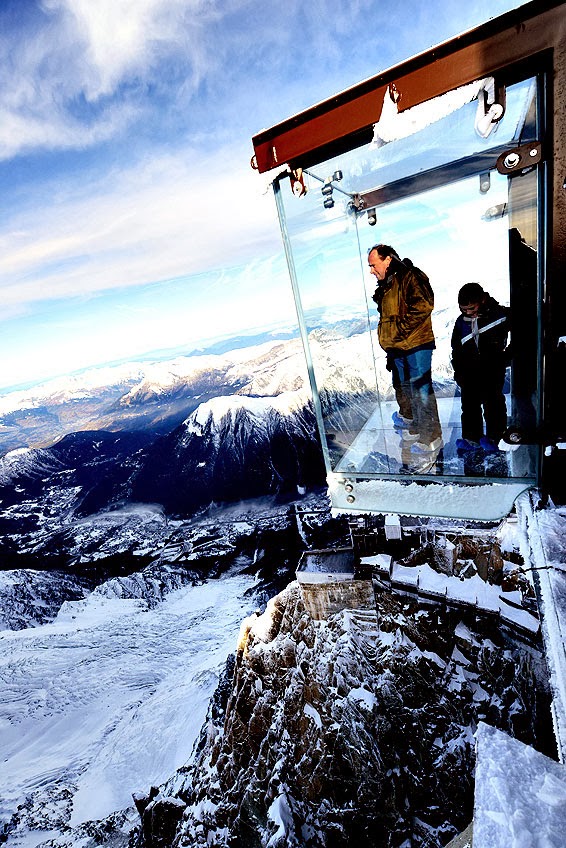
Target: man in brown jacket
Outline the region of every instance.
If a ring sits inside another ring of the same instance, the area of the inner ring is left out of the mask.
[[[389,245],[379,244],[372,247],[368,254],[369,271],[377,278],[378,284],[373,297],[379,312],[378,338],[380,346],[386,351],[388,367],[392,372],[394,386],[403,403],[401,414],[406,418],[411,416],[405,413],[410,409],[413,422],[402,432],[405,442],[413,443],[411,450],[416,458],[435,458],[443,444],[441,429],[431,375],[432,352],[435,347],[431,316],[434,305],[434,295],[427,276],[407,259],[401,261],[395,250]],[[419,464],[424,467],[424,463],[415,462],[415,470],[419,470]]]

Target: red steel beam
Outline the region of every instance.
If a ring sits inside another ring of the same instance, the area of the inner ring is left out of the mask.
[[[328,152],[340,144],[342,152],[368,140],[367,132],[379,120],[384,96],[390,84],[394,84],[399,96],[398,109],[402,111],[480,78],[492,75],[502,68],[520,62],[566,41],[566,3],[549,0],[535,0],[406,61],[254,136],[252,140],[255,152],[253,164],[262,173],[287,163],[294,167],[305,167],[329,157]]]

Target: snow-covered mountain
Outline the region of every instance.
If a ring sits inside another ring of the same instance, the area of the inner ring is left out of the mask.
[[[535,703],[530,655],[504,645],[494,632],[486,633],[436,609],[428,611],[384,595],[376,613],[343,612],[324,622],[314,622],[303,606],[298,585],[293,584],[259,617],[247,622],[241,636],[232,683],[221,709],[210,712],[194,765],[167,785],[160,797],[171,795],[183,803],[183,816],[176,834],[182,845],[245,845],[254,833],[259,845],[311,848],[315,846],[419,846],[444,844],[447,838],[464,829],[472,817],[474,732],[480,717],[536,744]]]
[[[54,472],[58,466],[57,460],[49,451],[41,449],[21,448],[9,452],[0,458],[0,486],[8,485],[15,480],[24,476],[37,477]]]
[[[0,562],[3,568],[56,568],[66,565],[68,558],[69,536],[78,533],[77,512],[86,494],[94,488],[101,490],[105,488],[109,495],[132,474],[137,454],[152,440],[144,433],[71,433],[52,447],[39,450],[26,449],[7,454],[0,462]]]
[[[294,578],[302,550],[349,544],[347,522],[331,518],[310,395],[294,367],[302,352],[294,340],[146,370],[112,400],[115,429],[71,432],[49,447],[16,449],[0,459],[0,682],[0,744],[6,767],[0,780],[0,838],[11,848],[64,848],[252,845],[289,848],[350,845],[386,848],[440,846],[469,822],[473,794],[474,730],[481,719],[548,751],[548,691],[536,628],[517,638],[476,611],[402,593],[376,579],[376,609],[342,610],[322,622],[311,619]],[[340,418],[356,416],[358,403],[376,391],[374,367],[365,354],[369,335],[336,327],[316,332],[317,377],[326,411]],[[489,570],[495,541],[487,542],[490,553],[460,539],[460,570],[447,578],[445,548],[418,549],[401,567],[411,587],[428,568],[437,582],[485,584],[486,580],[510,581],[520,604],[523,584],[514,569],[525,546],[511,523],[507,529],[513,567],[506,569],[499,549],[496,578]],[[392,389],[385,368],[379,385],[384,394]],[[183,420],[170,424],[183,407]]]
[[[375,608],[338,611],[324,620],[314,620],[308,612],[298,582],[293,584],[243,624],[233,669],[213,701],[190,764],[163,785],[134,798],[141,818],[137,845],[157,846],[169,827],[165,845],[212,846],[249,845],[306,848],[356,845],[365,848],[412,848],[444,845],[470,822],[473,811],[474,733],[481,720],[555,757],[549,726],[550,718],[545,664],[537,640],[513,641],[494,620],[466,611],[392,592],[380,583],[374,584]],[[464,535],[458,542],[462,581],[474,558],[480,564],[482,547]],[[500,557],[515,556],[513,545],[519,544],[516,525],[502,528]],[[434,548],[415,552],[410,561],[435,560]],[[442,545],[435,553],[443,560]]]
[[[379,848],[441,845],[470,820],[473,793],[474,729],[482,719],[547,752],[550,722],[542,659],[536,639],[516,640],[485,616],[408,597],[376,584],[376,609],[342,610],[325,621],[313,621],[294,582],[255,613],[266,581],[288,583],[297,566],[302,546],[343,545],[341,523],[329,517],[328,502],[310,497],[302,523],[287,507],[261,502],[236,505],[187,522],[162,522],[162,544],[152,563],[141,570],[85,586],[73,602],[61,596],[48,621],[30,617],[28,626],[0,633],[1,661],[0,745],[6,762],[0,780],[0,819],[7,848],[123,846],[221,846],[250,844],[280,846],[358,845]],[[460,539],[462,580],[494,545],[506,560],[520,560],[517,524],[498,530],[500,541]],[[12,604],[19,575],[0,573],[0,612]],[[27,572],[28,597],[41,605],[39,577]],[[429,556],[417,548],[406,561],[408,569]],[[204,561],[223,577],[202,582]],[[446,564],[441,546],[437,561]]]
[[[53,380],[28,390],[12,392],[0,398],[0,453],[27,446],[38,447],[48,446],[65,434],[81,430],[140,430],[160,435],[168,432],[183,421],[202,403],[217,397],[239,394],[254,397],[269,397],[306,388],[308,382],[302,345],[297,338],[275,339],[225,352],[175,357],[171,359],[92,369],[79,375]],[[339,322],[316,330],[311,335],[311,343],[316,356],[317,381],[325,392],[355,399],[378,390],[384,399],[391,395],[390,375],[386,370],[383,354],[376,345],[375,330],[368,330],[367,322],[354,320]],[[435,386],[439,394],[452,375],[449,363],[448,346],[445,339],[438,347],[433,360]],[[437,317],[442,333],[447,333],[454,317],[450,315]],[[374,370],[374,352],[378,367]]]
[[[312,409],[304,392],[287,392],[275,398],[251,398],[241,395],[204,402],[183,423],[165,436],[155,437],[143,432],[86,432],[70,434],[50,448],[18,450],[5,456],[0,464],[0,556],[3,568],[34,568],[41,557],[42,567],[59,568],[82,559],[138,558],[147,538],[151,550],[155,533],[170,515],[188,516],[212,503],[234,502],[267,495],[290,497],[305,489],[324,485],[325,475]],[[139,545],[133,528],[138,525]],[[97,522],[86,520],[98,515]]]
[[[9,393],[0,399],[0,451],[5,452],[20,447],[49,445],[65,434],[80,430],[143,430],[164,433],[180,423],[202,402],[214,397],[238,393],[261,396],[273,396],[285,391],[295,390],[305,385],[305,368],[301,345],[297,338],[285,341],[273,340],[249,347],[232,350],[227,353],[178,356],[171,360],[123,365],[89,370],[79,375],[56,379],[28,390]]]
[[[185,763],[205,717],[207,706],[227,656],[234,652],[241,619],[284,586],[295,571],[304,546],[291,505],[266,499],[214,510],[189,521],[168,521],[161,511],[139,508],[105,513],[77,523],[75,538],[77,557],[83,550],[85,559],[63,572],[24,569],[0,572],[0,747],[3,759],[0,781],[0,840],[11,846],[31,848],[44,840],[76,839],[70,828],[92,818],[103,818],[131,803],[131,793],[169,777],[174,768]],[[137,549],[138,569],[117,570],[124,553],[115,558],[115,575],[108,575],[105,554],[119,550],[128,530]],[[327,512],[309,531],[316,545],[318,528],[329,522],[327,498],[310,496],[300,501],[316,515]],[[86,825],[86,831],[96,832],[96,825]]]
[[[312,412],[302,392],[289,392],[272,399],[241,396],[208,400],[166,437],[119,433],[73,434],[48,450],[19,452],[4,463],[4,545],[11,544],[15,562],[40,564],[50,572],[22,568],[0,572],[0,620],[8,630],[1,634],[3,699],[0,709],[0,744],[7,760],[0,811],[7,848],[94,848],[96,844],[144,846],[257,844],[275,846],[357,845],[378,848],[442,845],[471,819],[475,729],[481,719],[547,751],[550,724],[544,667],[535,632],[516,640],[478,613],[396,593],[377,581],[376,610],[340,611],[325,621],[314,621],[307,612],[297,585],[292,583],[261,612],[246,619],[237,651],[222,677],[222,658],[232,653],[239,619],[274,596],[294,575],[302,549],[345,545],[345,527],[330,515],[325,496],[303,498],[304,515],[289,504],[242,501],[242,491],[264,478],[275,482],[274,494],[284,489],[278,467],[306,471],[314,447]],[[159,473],[167,492],[187,479],[209,493],[236,479],[233,504],[181,519],[170,516],[173,503],[136,503],[130,496]],[[459,577],[436,574],[436,580],[479,581],[480,566],[490,576],[483,547],[462,541]],[[416,551],[403,567],[406,572],[446,566],[445,548]],[[509,562],[521,562],[517,525],[509,524],[505,536]],[[493,558],[494,540],[484,540],[492,562],[502,569],[503,555]],[[88,498],[94,504],[106,492],[105,510],[86,510]],[[291,492],[299,478],[286,470]],[[129,493],[129,499],[114,501],[118,491]],[[216,681],[219,685],[204,718]]]
[[[171,513],[187,513],[211,502],[238,501],[262,495],[295,491],[299,488],[324,485],[325,473],[312,408],[305,393],[289,392],[274,398],[253,398],[239,395],[228,398],[218,398],[201,405],[180,427],[155,441],[146,452],[141,466],[131,479],[129,497],[137,501],[158,501]]]

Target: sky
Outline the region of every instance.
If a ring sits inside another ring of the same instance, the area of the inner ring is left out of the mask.
[[[250,168],[255,133],[399,62],[519,5],[511,0],[436,0],[434,8],[418,0],[288,0],[284,4],[270,0],[0,0],[0,392],[107,362],[136,359],[158,350],[195,347],[201,342],[270,325],[294,326],[296,321],[270,181]]]

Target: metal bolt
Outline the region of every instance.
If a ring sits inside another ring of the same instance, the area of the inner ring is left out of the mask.
[[[536,148],[532,148],[529,152],[529,155],[534,158],[535,157],[538,155],[538,151]]]
[[[509,169],[516,167],[519,163],[521,158],[519,154],[515,152],[511,152],[505,157],[504,162],[504,166]]]
[[[352,495],[348,495],[346,499],[348,503],[354,503],[355,501],[355,497]]]

